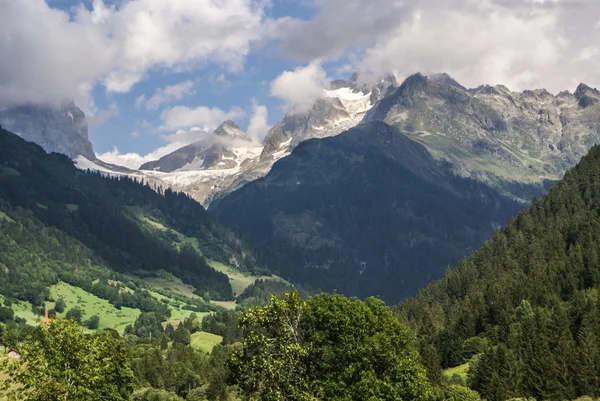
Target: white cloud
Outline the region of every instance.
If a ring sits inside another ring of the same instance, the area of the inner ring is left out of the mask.
[[[464,85],[472,87],[485,83],[506,85],[513,89],[545,87],[556,91],[572,87],[573,72],[562,77],[553,76],[559,71],[564,74],[564,68],[572,61],[563,59],[568,46],[560,41],[561,37],[556,31],[556,16],[549,13],[541,13],[535,16],[522,16],[509,9],[497,6],[489,6],[489,13],[480,13],[475,6],[471,11],[443,7],[433,10],[416,10],[410,21],[368,50],[360,65],[361,69],[378,73],[393,71],[401,78],[418,71],[425,73],[448,72]],[[406,58],[399,55],[411,55]]]
[[[592,0],[396,0],[311,0],[317,8],[316,17],[306,22],[291,21],[276,24],[284,54],[308,62],[315,60],[332,60],[351,61],[355,69],[377,76],[391,71],[402,77],[418,71],[425,73],[448,72],[466,86],[502,83],[513,89],[544,87],[555,92],[564,89],[572,90],[582,81],[594,86],[600,86],[600,58],[595,54],[600,38],[598,19],[600,12],[600,1]]]
[[[271,95],[283,100],[288,108],[293,108],[300,112],[305,111],[311,107],[315,100],[323,96],[323,91],[329,84],[330,80],[327,76],[325,71],[318,62],[313,62],[304,67],[300,67],[292,71],[285,71],[274,80],[271,84]]]
[[[121,153],[116,146],[110,151],[100,154],[95,154],[99,159],[108,163],[119,165],[133,169],[137,169],[143,164],[147,162],[157,160],[166,155],[180,148],[207,137],[210,134],[197,128],[193,128],[189,130],[180,130],[172,134],[163,136],[167,144],[152,151],[144,155],[133,152]],[[131,134],[134,138],[138,134],[135,132]]]
[[[169,103],[173,101],[182,99],[185,95],[191,95],[195,93],[194,88],[194,82],[188,80],[173,85],[169,85],[162,88],[157,89],[153,95],[148,99],[143,95],[139,96],[136,100],[135,104],[136,108],[140,108],[143,106],[148,110],[157,110],[161,105]]]
[[[213,130],[217,127],[224,121],[229,119],[233,120],[244,116],[244,111],[238,107],[234,107],[226,112],[219,108],[215,107],[211,108],[204,106],[200,106],[192,109],[185,106],[175,106],[162,112],[161,118],[163,122],[160,129],[168,131],[177,129],[198,126],[207,131]]]
[[[115,116],[119,115],[119,109],[116,103],[112,102],[107,109],[98,109],[91,103],[88,108],[88,113],[86,119],[88,125],[93,126],[97,126],[101,125],[108,120]]]
[[[275,24],[277,33],[285,38],[281,48],[285,54],[293,58],[310,61],[321,58],[336,58],[349,48],[357,48],[372,45],[381,37],[402,23],[404,16],[409,8],[409,4],[417,1],[387,0],[312,0],[311,2],[318,10],[317,15],[310,21],[283,20]]]
[[[247,134],[254,140],[262,142],[267,133],[271,126],[268,123],[268,111],[266,106],[258,104],[257,99],[253,99],[252,113],[249,124],[247,130]]]
[[[106,7],[102,0],[94,0],[92,12],[80,5],[75,7],[73,13],[52,8],[43,0],[0,0],[2,9],[0,16],[0,55],[4,61],[0,65],[0,107],[28,102],[41,103],[57,103],[66,98],[74,98],[78,104],[88,104],[89,90],[100,81],[111,92],[126,92],[152,70],[163,69],[180,71],[194,68],[209,63],[215,63],[231,70],[240,70],[252,42],[260,39],[264,32],[266,2],[262,0],[134,0],[121,2],[119,7]]]

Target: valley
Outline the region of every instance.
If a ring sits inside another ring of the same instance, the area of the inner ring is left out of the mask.
[[[600,401],[600,45],[600,2],[596,0],[451,0],[0,0],[0,401]]]

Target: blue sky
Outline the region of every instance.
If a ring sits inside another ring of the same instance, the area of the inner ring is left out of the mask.
[[[270,95],[270,84],[282,71],[296,68],[304,64],[295,60],[281,57],[272,49],[259,49],[246,58],[243,71],[229,71],[217,65],[209,65],[190,71],[177,72],[161,71],[149,71],[146,78],[137,84],[127,93],[110,93],[102,85],[97,85],[91,93],[98,109],[110,111],[112,107],[115,111],[99,125],[92,124],[89,130],[95,151],[99,154],[112,151],[115,146],[123,153],[133,152],[144,154],[164,145],[163,132],[155,128],[161,124],[159,112],[136,107],[136,99],[144,94],[148,99],[158,89],[183,82],[192,81],[194,85],[192,94],[185,95],[176,103],[191,108],[203,105],[227,110],[235,106],[240,107],[245,114],[234,119],[237,124],[246,129],[252,113],[253,98],[268,109],[268,123],[271,125],[282,119],[285,114],[282,101]],[[306,1],[276,0],[267,9],[265,15],[275,19],[287,16],[307,20],[314,16],[315,8]],[[94,1],[51,0],[47,2],[51,7],[68,11],[78,4],[82,4],[91,11]],[[120,1],[104,1],[106,5],[119,5]]]
[[[26,103],[57,104],[71,98],[86,112],[90,125],[90,138],[97,154],[114,163],[133,167],[197,140],[204,130],[211,131],[225,118],[231,118],[259,142],[270,126],[281,120],[286,111],[310,106],[332,79],[346,78],[355,70],[367,82],[387,73],[394,73],[399,80],[415,72],[430,73],[447,72],[468,88],[484,84],[503,84],[514,90],[545,88],[555,93],[565,89],[573,91],[580,82],[600,86],[600,1],[594,0],[412,0],[15,0],[3,3],[0,24],[0,56],[9,62],[0,63],[0,108]]]

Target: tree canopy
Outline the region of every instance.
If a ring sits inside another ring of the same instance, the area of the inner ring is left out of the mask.
[[[85,334],[81,328],[71,321],[56,321],[51,323],[47,329],[43,326],[38,327],[33,333],[18,349],[21,359],[4,359],[0,362],[3,371],[9,374],[9,378],[0,384],[0,390],[9,401],[18,400],[36,401],[69,400],[95,401],[106,400],[128,400],[133,390],[133,374],[129,362],[130,358],[127,346],[111,331],[103,331],[90,335]]]
[[[254,399],[272,401],[289,399],[298,400],[421,400],[428,397],[430,390],[425,371],[419,362],[419,356],[414,345],[414,338],[408,329],[396,319],[382,301],[370,297],[365,302],[355,299],[349,299],[337,294],[316,296],[303,301],[295,290],[280,297],[273,296],[267,305],[249,310],[240,317],[240,325],[245,333],[242,347],[234,352],[229,362],[232,382],[239,385],[244,393]]]

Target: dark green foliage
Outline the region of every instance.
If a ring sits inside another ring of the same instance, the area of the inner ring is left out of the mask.
[[[14,312],[11,308],[7,307],[0,307],[0,322],[5,323],[14,319]]]
[[[238,306],[242,309],[244,309],[256,306],[261,306],[269,302],[271,295],[280,295],[295,288],[304,298],[308,296],[312,293],[300,286],[293,286],[280,280],[262,279],[258,279],[245,289],[242,293],[237,296],[237,300]]]
[[[251,270],[263,264],[254,256],[262,251],[256,251],[238,236],[222,226],[196,202],[188,196],[168,190],[158,193],[148,186],[126,178],[110,178],[77,170],[66,156],[57,154],[46,154],[40,147],[2,129],[0,133],[0,169],[9,169],[19,174],[0,174],[0,209],[8,218],[0,217],[0,294],[26,300],[39,307],[48,297],[48,286],[61,280],[88,290],[118,306],[127,304],[127,300],[118,300],[118,288],[107,285],[110,271],[133,272],[140,270],[158,271],[166,269],[196,287],[198,294],[208,293],[213,300],[232,300],[233,296],[227,276],[209,267],[204,256],[226,263],[235,257],[241,269]],[[180,251],[168,237],[147,229],[133,210],[139,211],[197,241],[203,256],[190,246],[183,246]],[[91,285],[98,278],[100,283]]]
[[[87,320],[85,322],[85,326],[89,329],[94,330],[98,329],[100,320],[100,318],[98,315],[94,315]]]
[[[159,339],[163,335],[164,331],[160,316],[153,312],[148,312],[144,313],[141,313],[136,320],[133,326],[128,325],[125,329],[125,334],[132,334],[142,339],[148,340],[155,339]]]
[[[273,297],[269,304],[249,310],[240,317],[240,325],[245,331],[243,348],[234,352],[230,360],[231,380],[238,385],[245,395],[266,401],[327,399],[332,400],[424,400],[430,396],[430,389],[426,379],[425,370],[419,363],[419,356],[414,346],[414,338],[408,329],[398,321],[380,300],[369,298],[364,302],[339,295],[318,295],[303,302],[297,292],[293,291],[281,297]]]
[[[197,313],[191,313],[182,323],[185,328],[192,334],[202,330],[202,323],[196,314]]]
[[[54,308],[57,313],[63,313],[66,307],[66,303],[63,298],[59,298],[56,302],[55,304],[55,308]]]
[[[72,308],[67,311],[66,316],[65,314],[66,319],[70,319],[74,320],[77,324],[81,323],[82,317],[82,311],[76,308]]]
[[[175,331],[175,330],[172,324],[169,321],[166,326],[164,332],[165,335],[172,340],[173,339],[173,335]]]
[[[173,342],[179,344],[185,345],[189,345],[191,341],[191,334],[190,332],[183,323],[180,323],[175,331],[174,330],[173,337]]]
[[[454,384],[446,386],[439,389],[439,393],[437,394],[435,398],[440,401],[480,401],[480,397],[478,393],[468,388],[461,385]]]
[[[574,399],[582,395],[599,396],[600,380],[600,202],[600,147],[596,146],[541,200],[534,200],[530,209],[520,214],[480,249],[462,261],[440,281],[431,285],[414,299],[405,301],[398,310],[427,345],[435,349],[443,367],[457,365],[472,357],[468,383],[488,400],[499,401],[514,397],[531,397],[549,400]]]
[[[146,388],[136,392],[132,396],[132,401],[183,401],[183,399],[175,394],[168,392],[164,390],[158,390],[150,388]]]
[[[202,331],[218,335],[223,337],[222,344],[232,344],[241,340],[242,338],[242,331],[238,326],[238,318],[240,313],[233,311],[220,311],[213,314],[204,316],[201,326]]]
[[[209,378],[209,357],[190,348],[179,344],[174,344],[172,348],[163,351],[156,347],[142,348],[137,349],[132,366],[137,383],[140,387],[151,387],[169,391],[183,397],[190,391],[207,383]]]
[[[267,176],[246,185],[210,207],[223,222],[246,230],[262,243],[280,255],[287,263],[281,272],[285,278],[327,291],[336,290],[347,295],[363,297],[376,294],[389,302],[397,302],[442,276],[446,265],[453,264],[494,234],[494,228],[504,224],[520,210],[521,206],[480,182],[455,176],[449,166],[434,159],[424,147],[381,121],[361,125],[335,137],[309,140],[299,144],[289,156],[277,162]]]
[[[0,369],[9,376],[0,383],[0,397],[10,400],[25,400],[32,401],[49,400],[128,401],[133,390],[133,373],[130,367],[129,347],[112,331],[100,331],[90,335],[85,334],[74,322],[54,321],[48,327],[38,326],[17,349],[21,359],[1,358]]]

